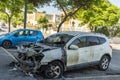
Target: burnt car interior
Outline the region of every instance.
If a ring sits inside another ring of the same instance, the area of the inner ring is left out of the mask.
[[[66,46],[66,44],[73,36],[65,34],[56,34],[58,35],[54,35],[50,36],[42,41],[41,43],[42,43],[49,46],[59,47],[63,47],[65,44]]]

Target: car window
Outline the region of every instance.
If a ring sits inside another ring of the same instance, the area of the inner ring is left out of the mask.
[[[99,43],[99,41],[97,37],[93,36],[87,36],[87,45],[90,46],[98,45]]]
[[[79,39],[75,39],[70,45],[77,45],[75,46],[81,47],[80,40]]]
[[[26,36],[28,32],[29,31],[23,30],[21,31],[20,31],[17,33],[19,37],[20,36]]]
[[[106,42],[106,39],[101,37],[98,37],[98,38],[100,42],[100,44],[102,44]]]
[[[36,36],[38,33],[38,31],[30,31],[29,34],[29,36]]]
[[[58,47],[60,44],[60,46],[64,46],[73,36],[66,34],[54,34],[56,35],[52,35],[43,40],[43,43],[50,46],[54,46]]]
[[[80,47],[85,47],[87,43],[86,42],[86,37],[81,37],[79,38],[80,42]]]

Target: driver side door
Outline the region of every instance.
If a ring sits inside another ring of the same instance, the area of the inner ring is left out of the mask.
[[[73,66],[78,65],[83,63],[87,63],[87,62],[91,61],[90,54],[90,47],[87,47],[86,42],[86,37],[83,36],[83,37],[78,38],[72,41],[72,43],[71,43],[66,51],[67,53],[67,66]],[[77,47],[79,48],[73,49],[69,47],[73,45],[76,46]]]

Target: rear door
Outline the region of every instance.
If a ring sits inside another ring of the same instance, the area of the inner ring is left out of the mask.
[[[101,54],[102,50],[101,52],[101,47],[100,47],[98,38],[95,36],[87,36],[87,44],[91,49],[90,48],[90,53],[91,61],[97,61],[97,59],[98,59],[100,55],[98,54]]]
[[[29,30],[29,33],[27,37],[27,42],[35,42],[41,38],[39,35],[39,32],[34,30]]]
[[[99,46],[98,44],[99,49],[98,53],[96,50],[95,53],[94,59],[98,61],[99,60],[101,59],[101,55],[102,57],[106,52],[106,46],[110,47],[108,46],[110,45],[105,44],[106,40],[105,38],[101,37],[97,37],[99,41]]]
[[[87,44],[87,38],[88,37],[84,36],[79,38],[80,42],[79,49],[79,58],[80,56],[79,60],[79,64],[84,63],[86,63],[91,62],[91,58],[90,54],[91,46],[90,48]]]

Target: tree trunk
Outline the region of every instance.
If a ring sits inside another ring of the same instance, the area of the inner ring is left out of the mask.
[[[64,18],[60,24],[59,24],[57,32],[59,32],[62,25],[67,19],[68,17],[72,17],[81,7],[79,7],[79,8],[71,13],[66,14]]]
[[[68,17],[72,17],[76,12],[77,14],[77,10],[78,12],[81,8],[81,6],[77,8],[77,9],[72,11],[68,13],[67,12],[64,8],[59,1],[60,0],[57,0],[57,2],[64,13],[65,17],[64,18],[59,25],[58,28],[57,32],[59,32],[62,25],[67,19]]]
[[[9,29],[8,27],[8,32],[12,31],[11,30],[11,18],[12,17],[8,16],[8,25]]]
[[[68,16],[65,16],[61,23],[59,24],[57,32],[60,32],[60,29],[63,23],[67,20]]]
[[[95,31],[94,30],[94,28],[91,23],[89,23],[89,27],[91,32]]]
[[[27,8],[28,0],[25,0],[25,7],[24,11],[25,9],[24,14],[24,29],[26,29],[27,16]]]

